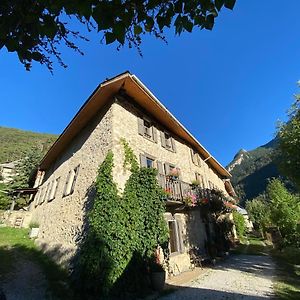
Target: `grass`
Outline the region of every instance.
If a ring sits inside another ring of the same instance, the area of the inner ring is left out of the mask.
[[[300,249],[289,247],[291,248],[286,248],[281,251],[272,250],[271,254],[277,264],[278,268],[277,267],[278,273],[278,277],[274,285],[274,287],[276,294],[279,299],[288,300],[296,300],[300,299]]]
[[[40,267],[44,274],[48,283],[50,293],[57,299],[71,299],[73,298],[71,290],[69,288],[68,276],[66,272],[56,264],[46,255],[42,253],[28,237],[29,229],[20,229],[4,227],[0,229],[0,273],[3,277],[9,273],[14,271],[18,259],[22,259],[36,263]]]
[[[236,254],[259,255],[271,255],[276,264],[276,278],[274,282],[274,291],[277,299],[284,300],[300,300],[300,249],[298,249],[291,247],[284,248],[282,251],[277,250],[272,247],[265,244],[262,239],[251,235],[249,235],[232,251]]]

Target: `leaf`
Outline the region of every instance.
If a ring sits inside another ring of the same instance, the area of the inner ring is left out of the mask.
[[[136,35],[140,35],[141,34],[143,30],[142,30],[141,26],[137,25],[135,25],[134,28],[134,34]]]
[[[110,32],[106,32],[105,34],[105,38],[106,42],[107,45],[113,43],[116,39],[116,37],[114,33]]]
[[[43,55],[41,53],[37,52],[33,52],[32,55],[32,59],[36,61],[41,61],[43,59]]]
[[[219,12],[224,4],[225,0],[215,0],[215,7],[216,7]]]
[[[214,16],[212,15],[208,15],[206,18],[205,24],[204,25],[205,29],[212,30],[212,29],[214,25]]]
[[[235,4],[236,0],[225,0],[224,2],[224,6],[227,8],[232,10]]]

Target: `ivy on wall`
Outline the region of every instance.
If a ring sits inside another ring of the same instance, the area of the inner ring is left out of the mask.
[[[109,152],[106,158],[99,168],[96,184],[96,195],[93,207],[89,214],[89,229],[84,243],[81,250],[80,261],[81,284],[85,290],[93,294],[101,295],[107,295],[130,288],[131,292],[138,287],[143,288],[142,278],[146,274],[139,274],[146,270],[146,264],[153,255],[158,245],[167,247],[168,239],[168,230],[163,214],[165,210],[164,196],[161,187],[157,184],[156,169],[139,168],[136,156],[126,141],[122,138],[121,142],[124,149],[124,167],[130,170],[131,174],[126,183],[122,197],[118,195],[117,187],[113,180],[112,172],[113,166],[113,153]]]

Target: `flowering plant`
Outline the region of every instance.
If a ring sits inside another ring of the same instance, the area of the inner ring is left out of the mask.
[[[164,191],[165,195],[167,198],[172,196],[172,190],[170,188],[166,188]]]
[[[204,205],[208,204],[209,201],[208,198],[204,198],[200,200],[200,203]]]
[[[185,197],[184,196],[183,200],[185,204],[186,205],[190,207],[195,207],[197,204],[197,196],[194,194],[190,192],[188,193],[187,193]]]

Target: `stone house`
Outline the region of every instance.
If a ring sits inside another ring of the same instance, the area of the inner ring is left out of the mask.
[[[14,175],[16,175],[16,169],[17,161],[13,161],[13,162],[4,163],[0,164],[0,182],[7,183],[11,181],[12,181]]]
[[[139,159],[141,166],[157,168],[159,182],[169,194],[165,216],[170,232],[170,273],[177,274],[190,268],[190,262],[189,249],[195,246],[204,248],[208,232],[213,230],[209,224],[205,224],[200,215],[199,210],[182,210],[182,203],[189,191],[191,182],[197,180],[203,188],[210,189],[216,188],[227,194],[234,194],[229,178],[230,174],[191,134],[166,108],[136,76],[126,72],[100,84],[84,104],[42,160],[40,164],[35,183],[38,191],[31,205],[32,221],[40,223],[40,229],[37,243],[47,251],[51,251],[59,262],[66,263],[76,254],[85,225],[91,188],[96,177],[98,168],[110,149],[114,154],[114,163],[113,176],[121,192],[130,174],[123,167],[124,152],[120,140],[124,137]],[[168,176],[176,173],[176,180],[169,181]]]

